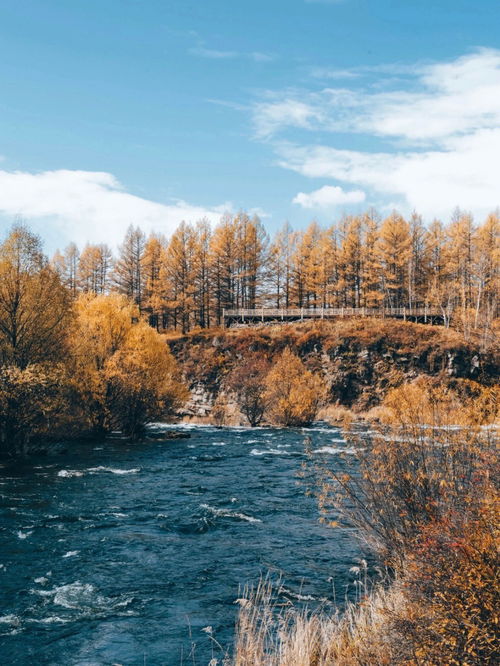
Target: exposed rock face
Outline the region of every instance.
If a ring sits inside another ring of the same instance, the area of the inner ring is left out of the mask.
[[[183,368],[185,376],[191,390],[191,398],[182,411],[182,416],[207,418],[218,395],[222,392],[230,413],[237,411],[233,397],[227,392],[226,379],[230,371],[249,353],[261,353],[272,360],[288,346],[301,357],[310,370],[321,373],[329,386],[330,401],[361,412],[380,403],[389,389],[423,375],[439,377],[444,381],[455,379],[469,379],[485,384],[492,384],[498,376],[498,357],[492,352],[480,352],[478,346],[466,341],[456,332],[442,327],[395,321],[366,319],[335,322],[289,324],[272,327],[257,327],[213,333],[209,331],[186,336],[170,342],[171,349]]]
[[[201,382],[197,382],[190,387],[191,396],[188,402],[182,408],[181,413],[183,416],[192,417],[206,417],[210,414],[216,396],[213,392],[209,391],[207,386]]]

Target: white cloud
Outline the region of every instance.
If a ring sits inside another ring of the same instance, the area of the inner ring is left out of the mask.
[[[471,135],[450,140],[447,149],[416,152],[382,152],[372,153],[357,151],[339,150],[325,146],[302,147],[288,146],[281,148],[281,166],[291,169],[311,178],[329,178],[369,189],[373,192],[372,198],[382,201],[398,196],[398,205],[401,209],[409,211],[416,209],[429,218],[437,216],[447,219],[456,206],[469,210],[481,218],[500,204],[500,191],[498,185],[498,156],[500,152],[500,129],[492,130],[482,130]]]
[[[71,240],[81,245],[87,242],[106,242],[112,245],[119,244],[129,224],[138,225],[145,231],[156,230],[169,235],[182,220],[193,221],[206,217],[213,223],[217,223],[226,205],[209,209],[193,205],[179,199],[170,205],[154,202],[126,192],[116,178],[111,173],[67,170],[48,171],[39,173],[0,171],[0,212],[5,218],[19,216],[44,235],[50,235],[53,243],[62,246]]]
[[[364,192],[360,190],[344,191],[340,186],[330,186],[326,185],[308,194],[301,192],[295,196],[292,203],[297,204],[304,208],[309,209],[319,208],[320,209],[330,209],[341,205],[361,203],[365,200],[366,196]]]
[[[323,123],[323,113],[320,108],[314,108],[311,104],[307,104],[296,99],[286,98],[278,101],[264,102],[258,104],[255,109],[254,118],[257,137],[264,139],[273,135],[286,126],[291,126],[296,128],[311,129]]]
[[[415,208],[430,216],[448,216],[457,205],[482,216],[499,205],[498,156],[500,149],[500,50],[481,49],[451,62],[419,65],[407,69],[404,79],[391,80],[393,88],[380,92],[380,81],[386,73],[373,67],[375,79],[370,88],[327,88],[309,91],[289,91],[269,93],[254,107],[254,120],[259,137],[274,141],[281,165],[313,178],[329,178],[370,190],[369,203],[383,203],[397,199],[402,210]],[[343,133],[342,144],[352,135],[374,137],[382,147],[377,150],[340,150],[335,134]],[[313,134],[323,133],[310,144],[299,145],[277,141],[277,135],[290,128],[301,128]],[[325,133],[332,133],[332,140],[325,141]],[[400,67],[401,76],[405,73],[405,67]]]

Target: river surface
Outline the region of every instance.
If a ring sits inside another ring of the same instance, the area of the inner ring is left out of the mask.
[[[68,453],[35,459],[22,466],[4,465],[0,472],[0,571],[1,593],[0,624],[0,661],[1,665],[48,665],[205,666],[212,657],[222,658],[209,632],[227,649],[233,636],[239,586],[267,573],[282,578],[284,599],[332,609],[355,589],[353,567],[363,554],[352,530],[331,530],[320,523],[315,499],[306,495],[306,482],[298,477],[304,460],[304,436],[311,437],[313,454],[334,468],[341,469],[350,450],[338,429],[321,425],[305,430],[186,427],[192,438],[134,444],[114,440],[92,445],[72,445]]]

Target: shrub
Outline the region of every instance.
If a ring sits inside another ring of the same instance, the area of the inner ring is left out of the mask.
[[[307,370],[302,361],[287,348],[283,352],[266,377],[266,391],[265,396],[268,403],[267,412],[271,422],[287,426],[299,426],[311,423],[314,419],[326,395],[326,386],[321,378]]]
[[[266,358],[254,353],[240,363],[234,368],[229,377],[227,382],[228,386],[236,395],[240,409],[252,427],[258,426],[262,421],[267,404],[266,385],[266,376],[270,368],[270,363]]]
[[[69,406],[68,382],[64,369],[60,366],[31,365],[23,370],[14,366],[0,367],[0,443],[2,453],[15,455],[27,453],[31,440],[50,433],[64,418]]]

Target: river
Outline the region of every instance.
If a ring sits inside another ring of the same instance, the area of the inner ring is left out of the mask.
[[[118,440],[88,445],[72,445],[68,453],[29,460],[23,465],[4,464],[1,470],[0,575],[2,593],[0,615],[0,661],[3,666],[46,665],[205,666],[212,657],[222,657],[207,629],[226,649],[232,642],[239,586],[266,573],[282,578],[283,596],[297,603],[322,604],[327,610],[353,592],[355,574],[349,571],[362,555],[354,534],[348,529],[331,530],[320,523],[315,499],[306,495],[305,481],[298,477],[304,460],[304,435],[311,436],[313,455],[340,469],[344,464],[341,451],[350,452],[338,429],[321,425],[304,430],[228,428],[185,426],[192,438],[131,444]]]

